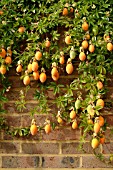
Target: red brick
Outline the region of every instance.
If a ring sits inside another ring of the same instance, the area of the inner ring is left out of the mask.
[[[21,116],[6,116],[5,118],[8,125],[9,126],[20,127],[21,125]]]
[[[24,137],[17,136],[13,136],[9,134],[6,134],[4,130],[3,136],[3,140],[12,140],[13,141],[18,140],[22,140],[23,138]],[[13,131],[14,129],[12,127],[10,131]],[[27,140],[27,137],[26,138]],[[24,139],[25,141],[25,138]]]
[[[36,121],[37,125],[40,126],[44,125],[45,119],[46,121],[47,116],[43,115],[41,115],[35,114],[33,117]],[[21,124],[22,122],[22,127],[26,127],[31,125],[32,118],[31,119],[30,115],[22,115]],[[49,117],[49,116],[48,115],[48,117]]]
[[[19,153],[20,149],[20,144],[15,142],[0,142],[0,153],[7,153],[5,154],[12,153]]]
[[[0,131],[0,140],[4,139],[3,138],[3,133],[1,129]]]
[[[106,94],[106,98],[111,100],[112,98],[113,100],[113,88],[111,87],[110,87],[107,92]]]
[[[113,165],[111,164],[109,164],[105,163],[98,159],[94,156],[83,156],[82,159],[82,167],[85,168],[113,168]],[[107,156],[106,159],[108,159]]]
[[[79,157],[71,157],[67,156],[63,157],[56,156],[46,157],[48,156],[42,158],[43,161],[42,162],[42,167],[45,168],[75,168],[79,167]]]
[[[16,87],[16,88],[20,87],[22,87],[20,88],[25,87],[22,81],[21,79],[20,81],[20,76],[11,76],[10,78],[9,76],[9,80],[11,84],[12,89]]]
[[[62,146],[62,153],[65,154],[80,154],[85,153],[89,154],[93,153],[91,146],[92,145],[88,142],[84,143],[83,146],[83,151],[81,148],[81,151],[79,147],[80,143],[74,142],[69,141],[71,142],[67,143],[63,143]]]
[[[24,87],[22,88],[11,88],[10,91],[5,93],[5,95],[8,99],[10,101],[15,101],[19,100],[19,95],[21,90],[23,90],[24,93],[25,89]],[[33,88],[30,88],[26,94],[25,99],[28,100],[33,100],[35,91],[37,89]]]
[[[110,140],[113,140],[113,131],[112,131],[109,129],[108,128],[105,132],[105,134],[106,142],[110,142]]]
[[[112,87],[113,83],[113,76],[112,75],[108,75],[107,84],[108,87]]]
[[[39,157],[35,156],[30,156],[32,157],[28,156],[3,156],[2,159],[2,168],[35,168],[39,167]]]
[[[106,120],[106,122],[107,122],[109,126],[113,126],[113,114],[111,115],[106,115],[104,116]]]
[[[2,157],[0,155],[0,168],[2,168]]]
[[[42,136],[42,140],[60,140],[58,141],[62,140],[64,141],[67,140],[79,140],[80,138],[80,131],[78,130],[73,130],[70,128],[66,127],[63,129],[54,130],[49,134],[47,134],[43,133]]]
[[[63,85],[68,84],[70,84],[76,77],[77,79],[77,73],[74,74],[74,72],[72,76],[71,74],[71,76],[66,73],[63,74],[61,74],[60,77],[57,82],[59,84],[65,84]],[[25,87],[25,84],[24,86],[22,79],[21,81],[20,76],[12,76],[8,78],[10,79],[9,80],[11,83],[11,87],[14,88]],[[38,87],[36,86],[40,83],[39,79],[38,81],[34,81],[32,77],[31,78],[30,86],[33,87]],[[51,77],[50,75],[48,76],[47,77],[46,84],[50,84],[50,82],[54,82]],[[66,76],[66,81],[64,81],[65,77],[63,76]],[[74,71],[76,72],[76,70]]]
[[[105,142],[105,144],[103,144],[103,153],[105,154],[109,154],[113,153],[113,142]]]
[[[12,114],[15,113],[22,113],[21,111],[17,110],[17,108],[15,104],[16,103],[12,103],[8,102],[10,103],[5,103],[4,105],[4,109],[8,111],[7,112]],[[24,106],[26,107],[23,111],[23,113],[26,113],[30,112],[30,110],[37,106],[37,103],[28,103]]]
[[[57,143],[47,143],[39,142],[37,143],[22,143],[22,153],[31,154],[58,154],[59,152],[59,144]]]
[[[37,133],[37,135],[33,136],[31,135],[23,137],[19,137],[19,138],[19,139],[26,141],[25,140],[33,141],[36,140],[52,141],[50,140],[54,141],[52,140],[57,141],[55,140],[60,141],[70,140],[71,143],[71,140],[80,140],[80,131],[78,130],[72,130],[71,128],[65,127],[64,129],[54,130],[51,131],[51,133],[47,134],[43,131]],[[12,136],[4,134],[4,139],[7,140],[17,139],[18,137],[10,137]]]
[[[8,76],[14,76],[21,75],[16,72],[16,67],[12,67],[7,73]]]

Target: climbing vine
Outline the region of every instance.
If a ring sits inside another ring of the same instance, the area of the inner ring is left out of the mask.
[[[110,0],[99,0],[101,1],[83,0],[78,1],[70,0],[71,1],[61,0],[57,1],[53,0],[40,1],[40,2],[33,0],[28,1],[20,0],[1,0],[0,9],[0,33],[1,31],[0,40],[0,79],[1,83],[0,102],[1,100],[0,109],[0,115],[1,113],[0,122],[1,122],[0,129],[4,129],[8,134],[21,136],[32,135],[36,135],[38,131],[45,131],[46,134],[50,133],[52,128],[55,130],[60,126],[68,125],[75,129],[80,128],[83,132],[83,136],[81,137],[81,141],[85,141],[87,134],[91,134],[91,145],[94,150],[101,144],[102,146],[105,141],[105,131],[109,126],[106,121],[103,114],[105,107],[112,105],[112,102],[108,103],[106,97],[108,78],[109,74],[112,74],[113,70],[113,46],[112,42],[113,36],[113,21],[112,23],[113,12],[112,8],[113,4]],[[17,109],[22,112],[26,106],[26,101],[25,97],[30,87],[32,87],[32,82],[36,81],[37,86],[33,99],[38,101],[38,105],[29,111],[33,118],[30,126],[25,128],[18,128],[11,130],[7,123],[2,115],[4,111],[3,106],[7,100],[4,94],[10,91],[11,85],[8,79],[8,71],[14,67],[18,76],[20,76],[20,79],[26,87],[25,91],[21,90],[19,98],[16,102]],[[34,118],[34,114],[47,114],[51,113],[51,107],[55,106],[57,107],[57,113],[52,114],[56,121],[45,120],[44,124],[40,126],[37,123]],[[54,96],[54,100],[52,104],[48,102],[47,90],[52,90]],[[64,76],[66,78],[71,75],[72,81],[66,84],[60,82],[60,78]]]

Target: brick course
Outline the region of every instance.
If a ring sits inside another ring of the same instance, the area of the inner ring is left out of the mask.
[[[80,145],[80,140],[81,130],[77,129],[78,130],[74,130],[69,126],[64,125],[57,129],[53,130],[49,135],[44,132],[40,132],[35,136],[31,136],[31,135],[23,137],[13,137],[7,134],[3,130],[0,134],[0,168],[27,168],[43,168],[48,168],[48,170],[52,168],[78,168],[84,170],[87,168],[104,168],[107,170],[107,168],[113,168],[113,164],[108,165],[100,161],[93,155],[93,151],[90,144],[91,136],[87,136],[86,141],[83,146],[84,152],[78,149],[79,143]],[[5,116],[9,125],[15,127],[15,128],[20,127],[25,127],[30,126],[32,118],[29,113],[31,108],[33,109],[39,103],[33,100],[33,96],[35,89],[37,83],[32,82],[31,87],[28,92],[26,96],[26,102],[27,100],[26,108],[23,112],[19,112],[15,106],[15,102],[18,98],[18,95],[21,89],[25,90],[25,87],[18,76],[13,71],[13,75],[10,78],[13,84],[12,89],[5,95],[8,96],[9,101],[4,104],[4,108],[9,112]],[[106,139],[105,143],[102,148],[102,151],[106,157],[111,153],[113,153],[113,135],[110,135],[110,130],[108,129],[105,133]],[[42,125],[44,124],[46,117],[53,121],[54,117],[51,113],[57,114],[56,106],[52,106],[50,114],[35,114],[34,117],[36,119],[37,125]],[[112,127],[113,123],[112,108],[105,108],[103,114],[107,121]],[[46,95],[51,103],[54,97],[52,90],[46,91]],[[67,83],[71,82],[73,78],[68,75],[66,84]],[[109,96],[110,94],[110,99],[112,98],[113,88],[110,87],[111,93],[106,94]],[[62,77],[58,82],[59,84],[65,81]],[[49,77],[47,81],[51,80]],[[76,95],[76,91],[74,94]],[[11,75],[11,73],[8,74]]]

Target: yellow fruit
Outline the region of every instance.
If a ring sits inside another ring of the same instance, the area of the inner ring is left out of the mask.
[[[74,121],[72,124],[72,129],[77,129],[78,128],[78,124],[77,121]]]
[[[24,85],[29,85],[30,83],[30,79],[29,75],[26,75],[23,80]]]
[[[58,115],[57,122],[60,124],[64,123],[63,122],[62,118],[59,116]]]
[[[73,64],[72,63],[68,63],[66,66],[66,71],[68,74],[72,74],[72,73],[74,69]]]
[[[53,67],[51,71],[51,75],[56,75],[58,71],[56,67]]]
[[[1,65],[0,68],[0,73],[4,75],[6,72],[6,66],[5,65]]]
[[[38,130],[37,126],[35,125],[37,124],[32,124],[30,128],[30,131],[31,135],[36,135]]]
[[[87,22],[86,21],[82,24],[82,28],[84,31],[88,31],[89,26]]]
[[[103,126],[105,122],[103,117],[101,116],[99,116],[99,125],[102,126]]]
[[[104,144],[105,142],[105,135],[101,134],[100,135],[100,144]]]
[[[48,134],[51,132],[51,125],[50,124],[46,124],[44,128],[47,135]]]
[[[104,37],[105,42],[109,41],[110,40],[110,36],[105,34]]]
[[[39,78],[42,84],[43,83],[46,81],[47,77],[45,73],[43,71],[39,76]]]
[[[51,71],[51,75],[53,80],[56,81],[59,79],[59,73],[56,67],[53,67]]]
[[[65,42],[66,44],[70,44],[71,42],[71,36],[69,35],[68,34],[65,38]]]
[[[108,51],[112,51],[113,49],[113,45],[110,41],[108,44],[107,42],[107,49]]]
[[[82,43],[82,47],[85,49],[89,48],[88,47],[88,41],[86,40],[85,39]]]
[[[85,37],[85,39],[89,40],[90,38],[90,34],[86,34]]]
[[[99,141],[96,137],[92,139],[91,144],[92,148],[95,149],[99,146]]]
[[[11,64],[12,62],[12,58],[9,56],[8,55],[5,59],[5,63],[7,64]]]
[[[22,72],[22,66],[23,65],[19,64],[16,69],[16,70],[18,73]]]
[[[37,51],[35,55],[35,59],[39,61],[42,57],[42,53],[39,51]]]
[[[103,84],[100,80],[99,82],[98,80],[97,85],[98,90],[101,90],[103,88]]]
[[[104,100],[102,99],[98,99],[96,103],[96,106],[100,106],[104,107]]]
[[[57,81],[59,78],[59,71],[58,73],[57,71],[55,75],[52,75],[52,79],[55,81]]]
[[[71,119],[75,119],[76,115],[76,113],[73,109],[70,113],[70,117]]]
[[[39,78],[39,72],[37,71],[35,72],[33,72],[33,76],[34,80],[38,80]]]
[[[70,9],[71,14],[72,13],[74,12],[74,8],[72,6]]]
[[[88,119],[87,122],[89,124],[93,124],[93,120],[92,119]]]
[[[97,121],[94,125],[94,132],[97,134],[100,130],[100,126],[98,122]]]
[[[62,12],[63,17],[64,16],[68,15],[68,10],[65,6]]]
[[[65,59],[64,56],[61,56],[59,60],[60,64],[64,64],[65,63]]]
[[[33,61],[32,66],[32,71],[36,72],[38,70],[38,66],[39,67],[37,62],[35,61]]]
[[[86,57],[86,56],[84,52],[80,52],[79,57],[79,58],[81,61],[85,61]]]
[[[95,50],[95,48],[93,44],[92,44],[90,45],[89,46],[89,50],[92,54]]]
[[[7,51],[8,55],[12,56],[12,52],[10,48],[8,48]]]
[[[4,11],[3,13],[3,10],[0,10],[0,15],[3,15]]]
[[[22,27],[19,27],[18,31],[19,33],[23,33],[25,31],[25,27],[21,26]]]
[[[28,72],[31,73],[32,71],[32,64],[30,62],[27,67]]]
[[[4,48],[3,48],[1,49],[0,50],[0,57],[5,58],[6,54],[6,52]]]
[[[49,48],[51,44],[48,38],[47,38],[45,43],[45,47]]]

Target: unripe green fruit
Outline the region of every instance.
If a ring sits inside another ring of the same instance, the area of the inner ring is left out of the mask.
[[[93,118],[95,113],[95,111],[92,107],[92,105],[88,105],[87,110],[88,114]]]
[[[70,51],[70,58],[73,59],[76,57],[76,54],[73,46]]]
[[[93,27],[93,30],[92,30],[95,36],[98,34],[98,26]]]
[[[80,109],[81,101],[82,100],[77,99],[75,102],[75,107],[77,110]]]

